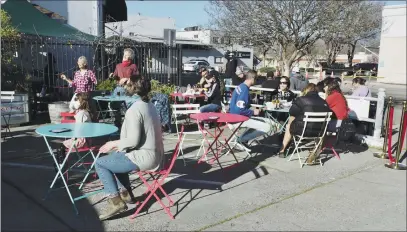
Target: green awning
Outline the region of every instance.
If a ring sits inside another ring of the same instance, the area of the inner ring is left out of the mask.
[[[32,4],[25,0],[8,0],[0,6],[10,15],[12,24],[18,31],[22,33],[34,35],[56,37],[70,39],[78,39],[94,41],[96,37],[94,36],[80,31],[75,28],[57,21],[45,15],[33,6]]]

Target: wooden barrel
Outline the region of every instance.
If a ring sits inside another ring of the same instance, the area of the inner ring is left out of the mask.
[[[51,123],[52,123],[56,124],[61,123],[61,118],[60,113],[63,112],[69,112],[69,102],[60,101],[58,102],[49,103],[48,105],[48,109]]]

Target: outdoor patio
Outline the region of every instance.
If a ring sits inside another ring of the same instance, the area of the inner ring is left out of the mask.
[[[240,165],[222,170],[216,165],[211,166],[205,163],[197,164],[195,157],[200,141],[186,143],[184,149],[187,165],[179,158],[164,187],[175,203],[171,210],[175,217],[175,221],[169,218],[154,199],[148,205],[148,213],[144,211],[132,221],[129,217],[135,210],[135,205],[129,205],[128,211],[102,223],[97,216],[107,205],[102,193],[76,202],[80,213],[76,216],[65,190],[59,190],[52,193],[46,201],[42,200],[55,173],[52,162],[42,137],[35,134],[34,130],[37,126],[12,128],[14,137],[2,142],[2,221],[4,230],[103,230],[108,231],[163,230],[322,230],[404,230],[406,226],[406,186],[406,172],[388,169],[383,166],[386,161],[374,158],[372,154],[375,150],[362,146],[352,146],[347,154],[341,153],[341,160],[334,158],[327,160],[324,166],[306,166],[300,169],[297,160],[287,162],[288,158],[282,159],[274,156],[276,151],[271,148],[257,147],[258,154],[250,159],[244,159],[246,155],[242,152],[238,154]],[[165,135],[164,141],[166,154],[171,154],[177,141],[175,135]],[[132,176],[135,196],[140,196],[146,189]],[[224,167],[234,163],[233,159],[231,155],[219,158]],[[80,192],[73,186],[71,190],[74,196],[79,196]],[[97,180],[92,185],[98,185]],[[52,141],[54,145],[59,141]]]

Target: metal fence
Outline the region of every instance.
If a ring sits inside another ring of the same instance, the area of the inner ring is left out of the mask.
[[[114,72],[116,65],[122,62],[123,52],[124,48],[132,48],[135,52],[135,63],[139,69],[141,74],[152,79],[158,80],[162,83],[168,83],[180,85],[180,81],[182,72],[182,51],[180,46],[169,48],[161,43],[141,43],[136,41],[117,38],[106,39],[97,41],[75,40],[71,40],[47,37],[31,36],[25,35],[17,41],[13,41],[1,40],[2,64],[1,76],[2,82],[2,90],[15,90],[11,88],[21,88],[29,92],[35,97],[45,90],[47,94],[52,96],[52,100],[66,100],[72,95],[74,90],[68,87],[67,83],[60,79],[60,74],[63,73],[68,77],[72,79],[74,73],[77,69],[77,59],[81,56],[85,56],[88,61],[88,68],[94,71],[97,77],[99,83],[107,79],[110,73]],[[169,49],[171,49],[171,57],[168,59]],[[170,66],[168,66],[168,60],[170,60]]]

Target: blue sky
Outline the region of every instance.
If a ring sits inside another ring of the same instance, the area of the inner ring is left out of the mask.
[[[206,1],[134,1],[127,1],[128,14],[135,14],[140,13],[141,15],[153,17],[170,17],[175,19],[176,25],[178,29],[191,26],[201,25],[205,26],[208,22],[208,15],[204,10],[205,6],[210,2]],[[385,1],[387,5],[392,5],[405,4],[407,1]]]
[[[141,15],[153,17],[170,17],[175,19],[176,25],[178,29],[191,26],[202,25],[207,25],[208,21],[208,14],[204,11],[204,7],[210,2],[206,1],[136,1],[126,1],[129,15],[134,14],[140,13]]]

